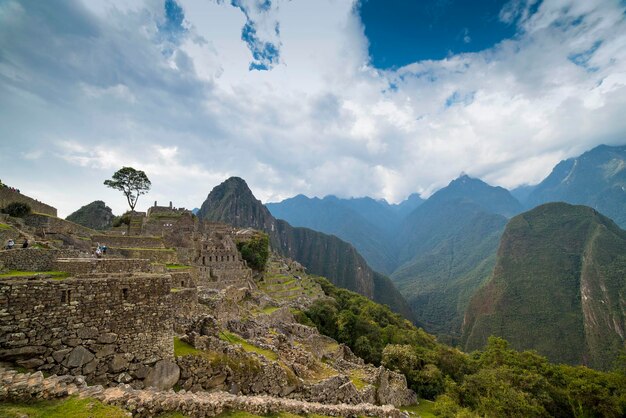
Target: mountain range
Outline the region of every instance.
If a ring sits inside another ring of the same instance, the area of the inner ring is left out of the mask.
[[[321,199],[302,196],[267,205],[273,214],[297,226],[305,225],[311,228],[333,234],[353,244],[372,267],[389,275],[408,302],[416,318],[427,330],[452,343],[459,342],[464,315],[471,297],[489,278],[495,266],[500,239],[509,218],[545,202],[558,201],[586,205],[611,218],[621,227],[626,227],[626,146],[611,147],[602,145],[575,158],[560,162],[546,179],[537,185],[519,187],[510,192],[504,188],[491,186],[480,180],[463,175],[412,208],[403,212],[390,210],[388,203],[368,198],[342,199],[332,196]],[[379,205],[376,209],[368,208],[367,217],[352,201],[366,201],[371,205]],[[385,216],[371,216],[370,213],[380,213]],[[398,207],[409,207],[404,202]]]
[[[280,254],[298,261],[307,268],[310,273],[326,277],[338,286],[354,291],[386,305],[407,318],[414,319],[406,301],[387,277],[372,270],[353,246],[337,237],[302,227],[292,227],[288,222],[274,218],[269,211],[253,194],[244,180],[237,177],[232,177],[215,187],[209,194],[196,215],[201,219],[207,221],[228,223],[239,227],[251,227],[268,233],[272,248]]]

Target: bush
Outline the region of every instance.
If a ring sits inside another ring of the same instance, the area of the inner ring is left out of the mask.
[[[124,215],[115,217],[112,222],[112,226],[114,227],[118,227],[122,225],[130,225],[130,215],[127,211]]]
[[[28,204],[20,202],[12,202],[3,209],[2,208],[2,212],[9,215],[13,217],[23,217],[31,213],[31,208]]]
[[[258,234],[249,240],[237,243],[237,247],[243,258],[252,269],[259,271],[264,271],[269,255],[269,238],[267,234],[259,232]]]

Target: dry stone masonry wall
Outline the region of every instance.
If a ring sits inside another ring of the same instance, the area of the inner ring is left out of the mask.
[[[56,260],[59,258],[77,258],[81,256],[81,252],[77,250],[65,249],[57,249],[51,250],[47,249],[29,248],[24,249],[20,248],[15,248],[11,250],[0,250],[0,269],[31,271],[47,271],[54,270]]]
[[[51,206],[31,198],[9,188],[5,187],[0,187],[0,208],[4,208],[11,203],[15,202],[26,203],[31,207],[32,211],[45,214],[56,217],[57,215],[57,209]]]
[[[111,382],[131,383],[140,388],[162,361],[173,360],[173,331],[170,295],[170,279],[169,275],[135,274],[114,276],[103,278],[72,278],[61,280],[36,280],[6,279],[0,280],[0,360],[16,362],[25,367],[55,374],[85,375],[88,382],[107,384]]]

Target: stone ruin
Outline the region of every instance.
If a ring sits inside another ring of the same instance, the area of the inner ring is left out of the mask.
[[[0,361],[49,374],[83,376],[87,383],[106,386],[127,385],[128,390],[140,390],[145,388],[170,389],[176,384],[188,392],[225,391],[237,395],[266,395],[291,398],[294,402],[406,404],[415,402],[415,394],[407,388],[404,376],[365,364],[345,347],[296,322],[285,301],[300,297],[324,297],[320,289],[301,286],[298,295],[287,289],[278,293],[284,300],[275,300],[259,290],[253,275],[237,249],[236,242],[254,236],[254,230],[237,230],[226,224],[201,222],[188,210],[156,206],[144,214],[136,213],[126,231],[95,232],[55,217],[45,223],[40,219],[23,221],[5,218],[19,233],[44,247],[0,251]],[[273,279],[304,284],[305,269],[297,263],[287,260],[273,261],[277,268]],[[224,340],[220,329],[235,333],[263,351],[280,353],[277,361],[255,352],[248,352]],[[175,357],[175,337],[197,350],[212,350],[214,357],[196,356]],[[108,245],[107,255],[100,259],[94,258],[91,251],[97,244]],[[350,376],[356,374],[366,389],[356,389]],[[332,375],[325,376],[329,371],[325,364],[333,364]],[[267,282],[267,286],[280,287],[280,283]]]

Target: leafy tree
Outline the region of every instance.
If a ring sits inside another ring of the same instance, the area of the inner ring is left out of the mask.
[[[12,202],[5,207],[2,212],[7,214],[13,217],[23,217],[31,213],[31,208],[28,204],[20,202]]]
[[[106,180],[103,183],[108,187],[122,191],[126,198],[131,210],[134,211],[139,196],[145,194],[150,190],[151,182],[143,171],[135,169],[131,167],[123,167],[112,175],[112,179]]]

